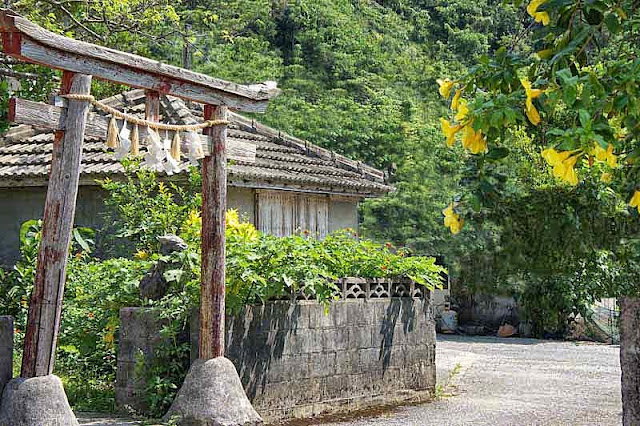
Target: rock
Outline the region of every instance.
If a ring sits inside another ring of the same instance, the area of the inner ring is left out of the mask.
[[[159,300],[167,294],[169,285],[164,277],[164,273],[169,265],[171,265],[159,260],[147,273],[140,282],[140,294],[142,299]],[[165,236],[156,237],[161,244],[161,254],[165,255],[186,250],[188,246],[180,237],[173,235],[165,235]]]
[[[517,329],[513,326],[509,324],[505,324],[499,327],[498,334],[497,332],[498,337],[511,337],[516,335],[517,333]]]
[[[3,395],[0,408],[0,426],[71,426],[78,425],[76,418],[69,405],[61,380],[53,375],[29,378],[30,379],[18,378],[14,379],[6,385]]]
[[[262,420],[251,404],[245,393],[235,367],[231,361],[223,357],[207,360],[198,359],[194,362],[178,394],[164,420],[165,421],[176,420],[178,425],[196,426],[246,426],[263,425]]]
[[[189,247],[181,238],[175,235],[165,235],[157,237],[157,238],[161,245],[161,254],[166,255],[176,252],[180,252],[185,250]]]
[[[470,335],[476,335],[483,336],[487,334],[487,330],[485,326],[481,325],[463,325],[458,327],[458,328],[463,334]]]
[[[147,272],[140,282],[140,295],[143,300],[149,299],[154,300],[159,300],[167,294],[169,284],[163,277],[166,264],[163,262],[159,261]]]

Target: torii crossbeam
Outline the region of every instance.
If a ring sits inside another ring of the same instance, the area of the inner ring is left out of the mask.
[[[205,120],[226,120],[228,108],[248,112],[264,112],[270,99],[279,93],[275,83],[239,85],[135,55],[72,39],[47,31],[10,10],[0,8],[0,26],[3,54],[28,62],[62,70],[61,94],[89,94],[92,77],[147,90],[146,116],[148,120],[158,120],[159,93],[205,104]],[[83,142],[86,131],[103,134],[106,123],[89,114],[89,101],[70,99],[65,109],[47,106],[46,111],[56,117],[47,126],[55,131],[51,168],[44,212],[43,227],[34,288],[30,301],[21,376],[26,378],[52,374],[55,357],[56,340],[59,328],[68,254],[77,195]],[[225,221],[226,197],[227,125],[217,125],[206,130],[208,141],[202,166],[202,284],[199,357],[206,360],[224,355],[225,313]],[[20,106],[29,106],[25,101],[13,100],[11,104],[14,119]],[[236,147],[234,156],[246,158],[248,148]]]

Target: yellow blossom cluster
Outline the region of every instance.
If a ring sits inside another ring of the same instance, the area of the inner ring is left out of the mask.
[[[453,207],[453,203],[451,203],[446,209],[442,210],[444,217],[444,225],[449,228],[452,234],[456,234],[460,232],[464,224],[464,219],[459,217],[459,215],[454,212]]]
[[[633,195],[629,203],[630,206],[633,207],[637,208],[639,215],[640,213],[640,190],[635,190]]]
[[[574,168],[578,158],[581,154],[577,151],[557,151],[553,148],[549,148],[542,151],[542,156],[553,169],[554,176],[563,180],[573,185],[578,185],[578,176]]]
[[[550,17],[548,13],[544,11],[540,12],[537,9],[548,0],[532,0],[527,7],[527,11],[530,16],[534,18],[535,22],[542,23],[544,26],[548,25],[550,21]]]
[[[542,151],[542,156],[553,169],[553,175],[573,185],[578,184],[578,177],[574,168],[577,161],[581,156],[585,154],[581,149],[570,151],[557,151],[553,148],[549,148]],[[617,156],[613,153],[614,149],[613,145],[609,144],[606,150],[597,143],[594,143],[594,148],[589,151],[591,165],[593,158],[600,162],[606,163],[609,167],[614,168],[617,166]],[[612,173],[608,172],[603,172],[601,176],[601,180],[606,183],[612,182]]]
[[[238,236],[245,240],[250,241],[256,241],[258,238],[258,233],[254,225],[249,222],[245,222],[240,219],[238,211],[235,209],[230,209],[225,213],[226,229],[227,234],[234,235]]]
[[[466,100],[461,97],[462,93],[462,89],[457,89],[451,101],[451,109],[456,112],[454,116],[455,123],[441,117],[441,127],[446,139],[447,146],[451,148],[455,143],[456,134],[463,129],[462,146],[473,154],[484,153],[487,149],[487,144],[485,136],[479,131],[473,130],[473,120],[467,119],[469,108]],[[448,99],[456,83],[448,79],[438,80],[439,88],[439,93],[446,99]]]
[[[608,144],[607,150],[603,149],[597,142],[594,144],[594,148],[591,152],[591,156],[592,154],[598,161],[605,162],[612,168],[615,168],[617,164],[617,158],[615,154],[613,154],[614,147],[612,144]]]

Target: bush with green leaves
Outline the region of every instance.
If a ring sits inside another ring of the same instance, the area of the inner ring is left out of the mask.
[[[73,241],[70,250],[62,318],[58,339],[55,372],[63,378],[70,402],[76,409],[97,411],[111,411],[115,409],[114,385],[116,368],[117,336],[119,328],[119,310],[123,307],[140,305],[139,292],[139,281],[151,264],[147,261],[118,258],[103,260],[92,258],[90,254],[93,246],[93,232],[85,228],[74,228]],[[41,221],[33,220],[24,223],[20,231],[21,247],[21,257],[13,269],[0,273],[0,315],[12,315],[15,320],[15,345],[18,350],[18,362],[24,338],[29,296],[33,287],[38,249],[41,233]]]

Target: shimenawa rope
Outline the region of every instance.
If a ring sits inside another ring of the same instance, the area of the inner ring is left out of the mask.
[[[229,120],[208,120],[201,123],[190,125],[178,125],[166,124],[142,119],[132,115],[124,113],[97,100],[92,95],[78,94],[68,94],[61,96],[70,100],[75,100],[88,101],[94,106],[113,116],[127,121],[127,122],[142,126],[146,126],[155,130],[165,130],[179,132],[184,132],[201,130],[210,127],[229,124]]]

